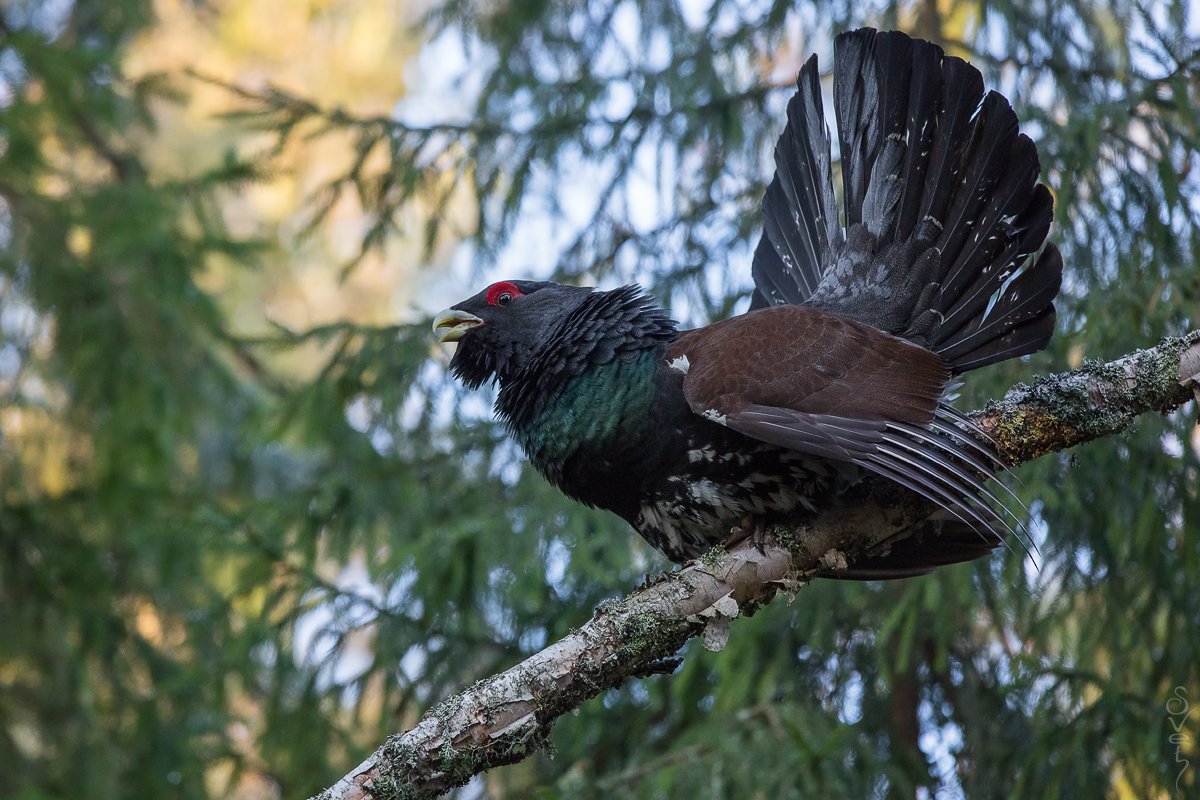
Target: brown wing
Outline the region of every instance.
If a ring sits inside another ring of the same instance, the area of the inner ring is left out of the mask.
[[[950,375],[949,367],[935,353],[857,322],[810,307],[789,305],[762,309],[686,333],[671,346],[668,361],[686,357],[688,365],[683,387],[689,405],[697,414],[725,418],[724,424],[770,442],[777,434],[758,428],[758,417],[793,417],[815,423],[839,420],[853,431],[882,430],[887,421],[923,425],[933,420]],[[850,446],[861,436],[843,437],[836,426],[827,433],[832,442],[846,437]]]
[[[668,350],[668,364],[685,373],[682,390],[692,411],[750,437],[793,450],[852,463],[894,481],[943,506],[974,528],[1012,530],[985,500],[997,501],[982,482],[997,459],[955,427],[962,419],[940,401],[951,376],[949,365],[933,352],[870,327],[812,307],[783,305],[758,310],[683,334]]]

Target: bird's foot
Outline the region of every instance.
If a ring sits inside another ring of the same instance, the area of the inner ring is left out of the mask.
[[[661,583],[670,579],[672,575],[672,571],[664,571],[656,576],[646,572],[643,581],[638,588],[640,590],[648,589],[656,584]]]
[[[727,549],[749,538],[759,553],[765,555],[765,547],[767,536],[767,524],[763,519],[751,514],[746,514],[740,521],[738,526],[733,527],[729,537],[724,544]]]

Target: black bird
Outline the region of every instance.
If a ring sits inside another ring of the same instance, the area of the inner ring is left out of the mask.
[[[755,290],[748,313],[685,332],[635,285],[609,291],[521,280],[499,282],[435,317],[434,329],[441,342],[459,342],[450,369],[470,388],[498,381],[497,414],[544,477],[574,499],[619,514],[668,559],[684,562],[729,539],[734,526],[791,518],[819,510],[871,472],[939,503],[964,536],[856,565],[851,577],[874,578],[914,574],[991,551],[1011,529],[984,482],[999,462],[990,449],[961,433],[965,421],[945,397],[959,373],[1043,349],[1052,334],[1062,263],[1056,246],[1045,243],[1052,217],[1052,194],[1040,183],[1038,153],[1003,96],[984,89],[979,71],[934,45],[899,33],[861,29],[836,38],[834,92],[843,188],[842,220],[836,206],[831,157],[815,55],[802,69],[775,152],[776,172],[763,201],[765,229],[752,261]]]

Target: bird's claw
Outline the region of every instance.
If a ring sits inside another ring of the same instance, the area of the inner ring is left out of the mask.
[[[645,573],[643,581],[638,588],[640,590],[645,590],[657,584],[670,579],[671,575],[671,571],[665,571],[655,576],[649,573]]]
[[[739,525],[732,528],[730,535],[724,546],[731,547],[749,538],[760,554],[765,556],[765,547],[767,539],[767,526],[764,520],[747,513],[740,521]]]

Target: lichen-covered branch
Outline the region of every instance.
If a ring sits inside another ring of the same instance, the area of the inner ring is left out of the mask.
[[[1128,429],[1138,415],[1153,411],[1166,413],[1194,397],[1200,400],[1200,330],[1183,337],[1163,339],[1156,348],[1138,351],[1111,362],[1091,362],[1074,371],[1046,376],[1035,381],[1032,386],[1018,385],[1009,390],[1004,398],[971,415],[972,419],[993,438],[1008,463],[1017,464]]]
[[[752,613],[782,590],[793,591],[818,572],[837,571],[896,536],[937,531],[928,518],[932,507],[917,497],[860,496],[798,529],[773,530],[775,542],[761,552],[748,541],[726,552],[720,550],[621,599],[603,604],[583,627],[501,674],[485,679],[430,709],[412,730],[390,737],[375,753],[318,798],[325,800],[436,797],[488,768],[518,762],[545,745],[551,724],[562,714],[630,678],[673,669],[672,657],[688,639],[703,634],[707,647],[721,647],[731,618]],[[1079,370],[1043,377],[1030,386],[1020,385],[972,416],[1010,462],[1019,463],[1128,429],[1140,413],[1169,411],[1200,395],[1200,330],[1186,337],[1165,339],[1156,347],[1105,363],[1088,364]]]

